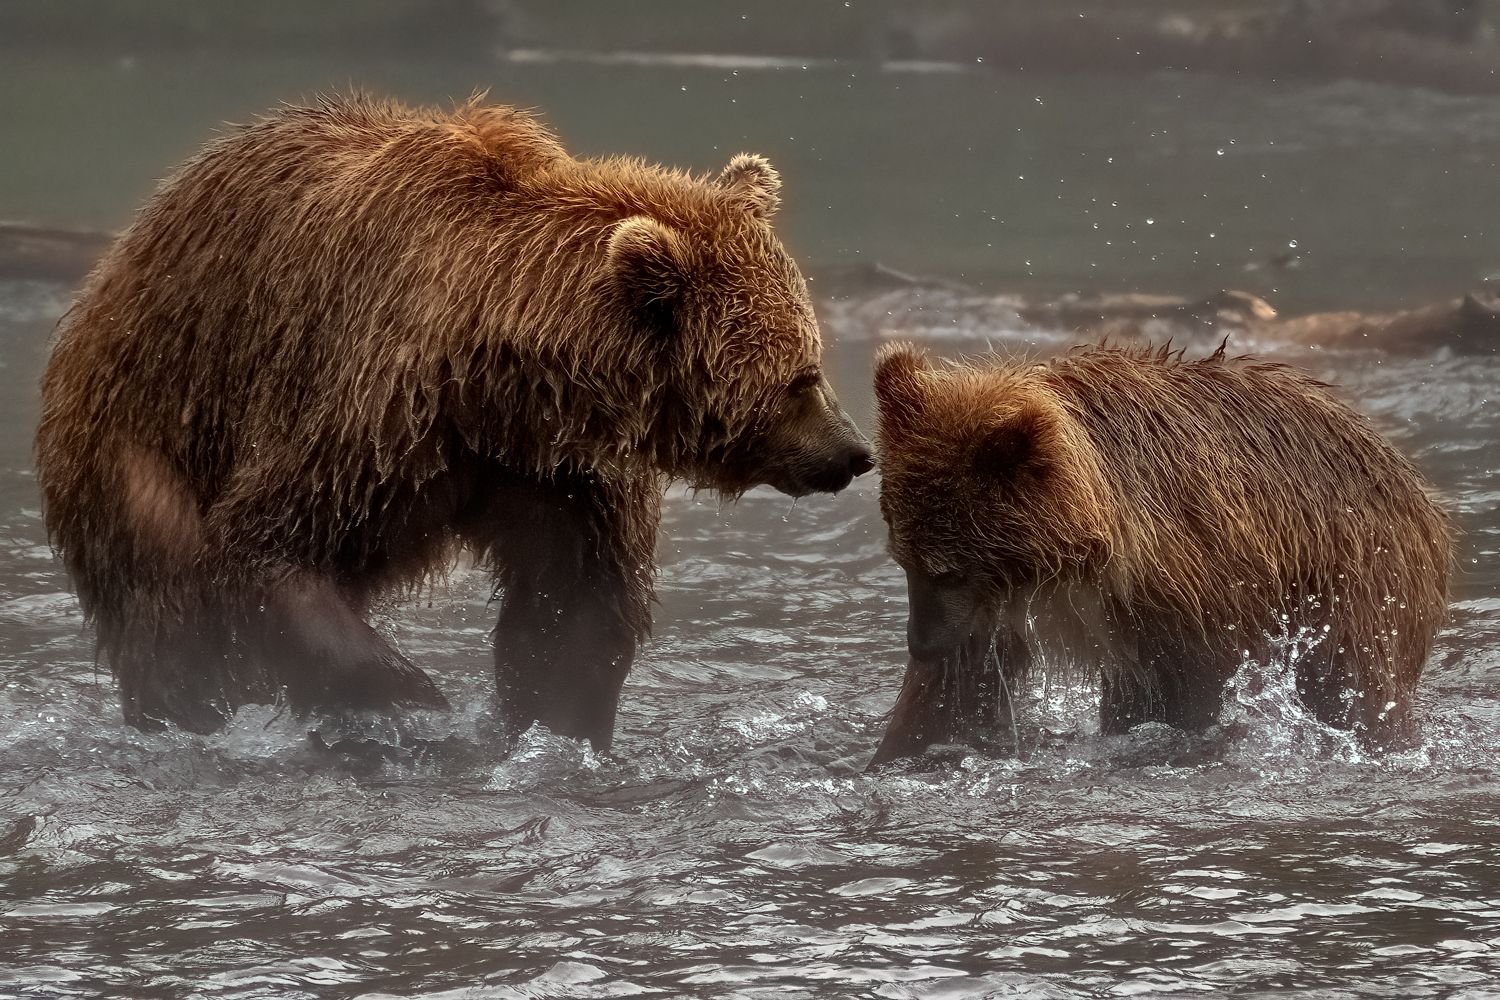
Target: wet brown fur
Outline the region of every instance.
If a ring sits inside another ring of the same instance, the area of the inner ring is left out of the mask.
[[[446,112],[354,97],[280,110],[211,144],[162,186],[95,271],[62,325],[43,384],[44,412],[36,446],[48,526],[121,684],[127,720],[212,730],[238,705],[287,694],[298,708],[442,704],[435,686],[362,621],[371,598],[445,570],[459,545],[480,553],[506,595],[497,636],[497,675],[518,726],[536,717],[607,747],[615,701],[574,690],[619,689],[637,641],[647,632],[661,489],[674,476],[732,495],[786,472],[768,467],[789,385],[817,375],[821,343],[801,275],[770,229],[780,181],[764,159],[741,154],[716,178],[699,178],[632,159],[577,160],[530,114],[473,101]]]
[[[1382,744],[1411,736],[1413,693],[1444,611],[1454,552],[1451,525],[1415,469],[1323,384],[1290,367],[1218,354],[1192,362],[1164,349],[1086,348],[1044,364],[1016,359],[935,366],[913,347],[893,344],[878,359],[880,495],[894,555],[909,573],[975,593],[974,632],[939,663],[913,662],[879,760],[911,753],[990,723],[1035,660],[1049,652],[1102,673],[1102,729],[1115,733],[1148,719],[1199,727],[1216,718],[1224,683],[1246,657],[1266,657],[1277,635],[1303,638],[1297,659],[1298,691],[1319,718]]]

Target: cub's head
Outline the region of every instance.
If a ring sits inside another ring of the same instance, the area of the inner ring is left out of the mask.
[[[1024,363],[932,366],[924,354],[907,345],[892,345],[879,354],[875,383],[879,412],[880,503],[889,531],[889,550],[907,574],[909,669],[874,764],[922,752],[930,744],[961,739],[994,721],[1002,668],[991,651],[1002,611],[1011,598],[1047,580],[1075,579],[1102,565],[1110,550],[1111,503],[1097,454],[1044,367]]]
[[[933,367],[923,353],[907,345],[892,345],[881,352],[876,369],[882,511],[888,524],[891,554],[907,572],[910,594],[909,646],[913,657],[931,659],[946,656],[1015,591],[1052,579],[1063,580],[1098,566],[1109,550],[1110,496],[1094,447],[1067,408],[1046,367],[1024,363]]]
[[[803,276],[769,225],[779,201],[780,179],[764,158],[740,154],[712,182],[692,184],[690,203],[676,213],[631,216],[614,225],[605,258],[640,321],[656,332],[669,371],[662,410],[664,463],[694,484],[736,494],[762,483],[794,496],[839,491],[873,466],[870,447],[840,406],[821,366],[822,343]]]

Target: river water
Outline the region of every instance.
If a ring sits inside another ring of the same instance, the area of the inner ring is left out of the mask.
[[[865,774],[903,674],[905,583],[886,555],[873,475],[836,498],[789,499],[758,489],[731,507],[678,491],[668,497],[660,553],[658,626],[627,687],[611,758],[535,730],[506,758],[476,743],[489,710],[487,583],[468,569],[419,601],[380,609],[379,622],[460,708],[419,722],[441,741],[425,754],[353,759],[315,752],[302,725],[269,709],[245,711],[219,736],[130,731],[42,530],[29,447],[46,338],[70,293],[59,285],[0,282],[0,838],[0,996],[35,997],[1081,997],[1142,995],[1500,998],[1500,357],[1329,352],[1270,343],[1232,344],[1302,364],[1336,383],[1427,471],[1465,531],[1453,610],[1419,690],[1426,737],[1413,751],[1372,758],[1300,712],[1282,663],[1247,664],[1214,731],[1192,737],[1158,726],[1101,738],[1087,683],[1039,680],[1019,717],[1013,755],[945,752],[919,766]],[[1464,292],[1500,257],[1488,214],[1500,200],[1500,103],[1358,86],[1295,88],[1166,77],[1092,83],[958,72],[628,67],[533,63],[493,68],[361,66],[358,78],[416,100],[481,86],[546,108],[576,148],[629,150],[709,168],[742,146],[770,151],[788,176],[784,230],[815,276],[835,381],[856,420],[871,427],[870,358],[882,338],[922,338],[941,353],[1064,350],[1069,336],[1017,330],[988,296],[998,290],[1126,288],[1197,293],[1237,284],[1298,304],[1380,308]],[[56,223],[118,225],[148,183],[222,119],[347,78],[355,69],[226,62],[13,67],[29,98],[0,111],[29,153],[0,186],[2,212]],[[860,260],[971,285],[971,292],[846,280]],[[114,152],[107,145],[137,124],[143,134]]]

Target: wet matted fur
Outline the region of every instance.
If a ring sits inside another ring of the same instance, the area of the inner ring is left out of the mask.
[[[770,228],[781,181],[764,158],[740,154],[715,178],[696,177],[632,159],[575,160],[532,115],[474,101],[443,112],[354,97],[282,109],[213,143],[165,182],[100,264],[62,323],[46,374],[37,452],[47,523],[120,684],[128,721],[213,730],[239,705],[287,696],[297,710],[442,705],[437,687],[364,622],[370,599],[444,571],[461,545],[487,561],[503,594],[495,652],[503,709],[514,730],[537,720],[608,747],[620,684],[648,627],[661,490],[674,476],[731,495],[763,482],[793,494],[838,489],[869,466],[869,453],[820,372],[821,341],[802,276]]]
[[[965,736],[990,723],[1038,658],[1098,672],[1102,687],[1101,727],[1110,734],[1151,719],[1194,728],[1216,718],[1225,682],[1245,660],[1289,648],[1296,657],[1297,689],[1316,717],[1382,745],[1411,736],[1413,693],[1444,611],[1454,549],[1449,520],[1414,467],[1322,383],[1288,366],[1217,354],[1192,362],[1164,349],[1083,348],[1046,363],[1003,359],[934,365],[916,348],[895,344],[882,350],[877,365],[881,499],[893,556],[908,571],[911,665],[877,762]]]

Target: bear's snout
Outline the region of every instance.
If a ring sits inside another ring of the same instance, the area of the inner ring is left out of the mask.
[[[813,490],[819,492],[836,493],[848,487],[853,479],[873,469],[874,465],[872,451],[862,438],[857,438],[839,448],[828,458],[824,468],[808,477]]]
[[[873,453],[868,444],[850,425],[850,439],[831,448],[821,456],[811,457],[807,461],[796,463],[788,470],[790,474],[784,482],[771,482],[779,489],[793,495],[801,495],[814,492],[837,493],[848,487],[854,478],[874,468]]]
[[[941,580],[912,567],[907,572],[909,609],[907,633],[908,651],[913,660],[935,663],[954,657],[969,639],[979,605],[977,589],[967,581]]]
[[[851,450],[848,460],[848,468],[851,480],[867,473],[874,468],[873,452],[868,446],[861,444]]]
[[[853,479],[874,469],[873,448],[843,410],[827,383],[821,382],[784,407],[780,419],[760,441],[756,450],[766,456],[753,478],[754,482],[765,483],[791,496],[802,496],[812,493],[837,493],[849,486]]]

